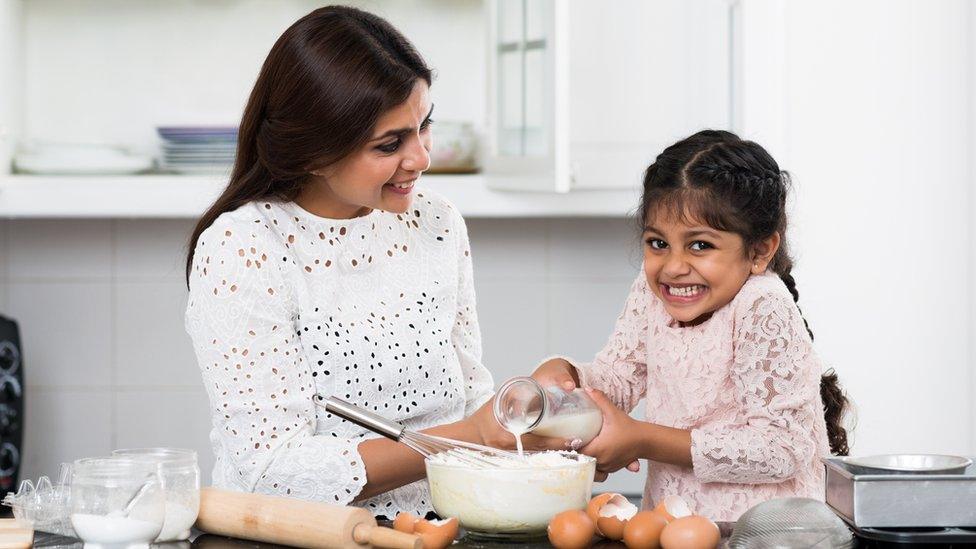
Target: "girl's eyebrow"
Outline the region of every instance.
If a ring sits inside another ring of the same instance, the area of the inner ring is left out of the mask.
[[[414,128],[410,127],[402,128],[389,130],[381,135],[370,139],[370,142],[384,139],[390,137],[397,136],[397,137],[414,131]],[[421,125],[429,120],[432,114],[434,109],[434,105],[432,103],[430,110]]]
[[[719,235],[715,232],[710,230],[704,229],[695,229],[685,233],[686,238],[692,238],[698,236],[708,236],[714,238],[719,238]]]

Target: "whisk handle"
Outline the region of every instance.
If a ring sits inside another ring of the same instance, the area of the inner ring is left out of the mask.
[[[316,395],[315,400],[317,404],[323,405],[327,411],[372,431],[394,440],[399,440],[405,427],[399,423],[383,417],[335,397],[322,398]]]

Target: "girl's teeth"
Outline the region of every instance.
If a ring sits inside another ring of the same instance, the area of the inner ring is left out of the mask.
[[[411,183],[400,183],[392,185],[395,186],[395,187],[403,189],[404,188],[408,188],[413,184]]]
[[[680,288],[668,286],[668,291],[670,295],[678,296],[683,297],[693,297],[699,295],[703,290],[704,292],[705,287],[701,285],[695,285],[693,286]]]

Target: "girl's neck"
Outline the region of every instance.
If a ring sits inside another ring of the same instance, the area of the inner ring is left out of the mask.
[[[351,219],[367,215],[373,210],[368,207],[343,201],[330,190],[327,185],[316,185],[308,184],[300,193],[294,202],[304,210],[316,216],[329,219]]]

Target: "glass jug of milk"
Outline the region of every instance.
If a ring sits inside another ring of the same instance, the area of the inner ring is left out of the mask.
[[[497,393],[493,407],[494,416],[501,426],[515,435],[520,454],[522,450],[521,435],[530,432],[541,436],[567,439],[574,449],[583,446],[596,437],[602,426],[602,413],[582,388],[567,391],[556,385],[544,387],[531,377],[514,377],[503,383]]]

